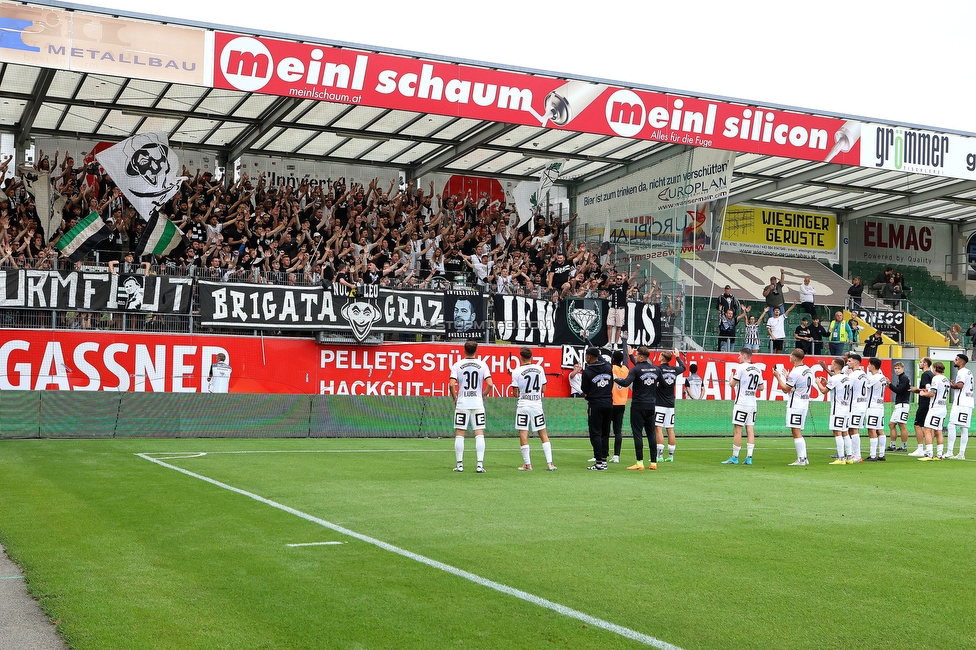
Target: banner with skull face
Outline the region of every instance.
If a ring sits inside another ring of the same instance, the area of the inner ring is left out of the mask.
[[[107,149],[98,152],[95,157],[140,215],[147,220],[177,193],[186,177],[178,176],[180,164],[175,152],[169,146],[166,133],[146,133],[133,136]]]
[[[440,334],[444,333],[443,312],[443,294],[430,291],[390,290],[368,285],[354,295],[343,285],[326,283],[326,287],[270,285],[198,281],[200,318],[203,325],[255,329],[326,331],[350,333],[357,341],[364,341],[372,334],[393,332]]]

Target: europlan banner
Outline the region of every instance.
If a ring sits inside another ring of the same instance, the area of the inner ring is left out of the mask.
[[[200,335],[177,335],[80,331],[4,330],[0,347],[0,390],[39,390],[194,393],[206,391],[206,378],[217,354],[224,353],[231,368],[230,392],[246,393],[446,396],[450,366],[464,354],[462,344],[436,343],[393,343],[371,346],[343,345],[320,346],[310,339]],[[729,381],[738,362],[736,353],[697,352],[684,354],[687,363],[697,362],[705,399],[733,399]],[[580,349],[567,347],[533,347],[534,360],[543,366],[548,382],[545,396],[552,398],[569,397],[568,375]],[[511,371],[518,366],[519,345],[480,345],[477,355],[488,363],[494,383],[493,396],[511,396]],[[754,354],[753,361],[763,369],[764,386],[759,399],[782,400],[784,396],[773,378],[773,368],[790,362],[787,355]],[[825,374],[818,361],[830,362],[826,356],[806,359],[817,377]],[[891,362],[884,359],[882,371],[890,378]],[[825,397],[814,389],[812,401],[823,401]]]

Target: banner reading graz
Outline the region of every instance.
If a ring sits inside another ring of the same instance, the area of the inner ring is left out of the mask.
[[[192,278],[149,275],[123,275],[95,272],[28,270],[0,270],[0,308],[45,309],[96,311],[127,311],[169,314],[184,314],[190,311],[192,292]]]
[[[509,295],[495,295],[494,300],[494,316],[496,323],[495,338],[511,343],[526,345],[582,345],[585,341],[601,347],[607,343],[606,318],[606,300],[574,298],[554,302],[549,300]],[[627,302],[625,330],[628,334],[628,341],[632,346],[645,345],[653,347],[659,344],[661,336],[660,305],[635,302]]]
[[[372,332],[443,333],[443,293],[428,291],[388,290],[366,284],[353,298],[347,288],[336,284],[323,287],[294,287],[274,285],[220,283],[200,280],[199,287],[201,323],[206,326],[285,329],[302,330],[333,330],[350,331],[361,342]]]

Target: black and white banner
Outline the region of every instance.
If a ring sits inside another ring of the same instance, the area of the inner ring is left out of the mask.
[[[364,341],[371,333],[398,332],[442,334],[444,330],[443,315],[444,294],[428,291],[390,290],[368,285],[359,288],[352,297],[348,288],[335,284],[325,287],[293,287],[276,285],[220,283],[209,281],[198,281],[201,324],[205,326],[340,331],[350,332],[357,340]]]
[[[164,314],[185,314],[190,312],[192,293],[192,278],[149,275],[122,275],[99,272],[24,270],[0,270],[0,308],[76,310],[89,311],[150,312]]]
[[[470,290],[455,290],[444,293],[444,306],[446,337],[451,340],[458,339],[472,339],[483,340],[487,327],[487,306],[484,296],[480,291]]]
[[[496,324],[496,337],[507,342],[524,345],[581,345],[588,343],[598,346],[607,344],[606,305],[605,300],[573,298],[556,302],[548,300],[508,295],[495,295],[494,300],[494,317]],[[661,341],[660,305],[628,301],[625,317],[624,330],[628,332],[628,340],[633,347],[641,345],[656,347]]]
[[[904,312],[898,311],[876,310],[860,310],[856,314],[862,321],[875,328],[896,342],[900,342],[904,340],[905,328],[905,323]]]

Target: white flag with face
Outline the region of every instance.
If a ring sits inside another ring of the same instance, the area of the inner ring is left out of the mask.
[[[170,149],[167,136],[163,133],[147,133],[133,136],[96,154],[96,159],[142,217],[147,220],[179,191],[181,184],[187,177],[178,176],[180,164],[174,151]]]

